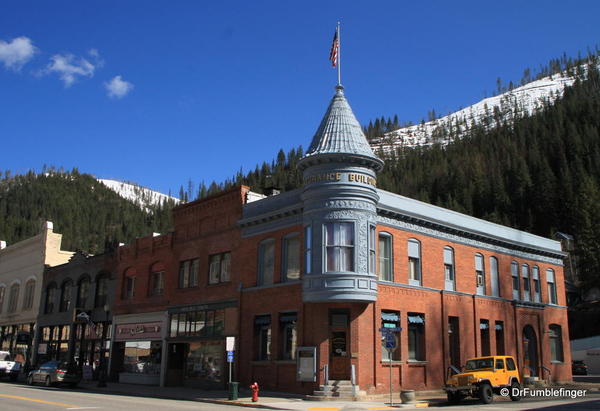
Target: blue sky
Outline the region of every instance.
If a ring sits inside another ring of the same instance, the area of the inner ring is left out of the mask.
[[[535,68],[564,52],[572,56],[600,43],[600,1],[555,2],[539,1],[466,2],[350,1],[99,1],[3,1],[0,21],[0,169],[19,173],[40,169],[45,164],[88,172],[99,177],[132,181],[160,191],[174,193],[191,178],[195,182],[221,180],[275,157],[279,150],[308,145],[334,92],[336,73],[327,60],[336,21],[342,21],[342,80],[349,100],[361,124],[378,117],[398,115],[400,120],[418,122],[432,109],[444,114],[476,102],[495,90],[497,77],[518,82],[525,67]]]

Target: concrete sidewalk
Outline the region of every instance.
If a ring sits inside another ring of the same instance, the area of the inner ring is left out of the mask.
[[[416,391],[416,403],[406,404],[401,404],[397,392],[393,397],[393,407],[389,402],[389,395],[374,395],[368,396],[366,401],[308,401],[304,395],[267,391],[261,391],[258,403],[251,402],[251,392],[247,389],[241,389],[238,400],[230,401],[226,390],[204,390],[196,388],[182,387],[161,387],[108,382],[107,387],[101,388],[97,387],[97,382],[80,382],[80,388],[85,391],[144,397],[193,401],[256,408],[279,410],[318,411],[382,410],[395,408],[412,409],[442,405],[446,404],[446,395],[442,390],[436,391]],[[569,388],[586,389],[592,392],[600,392],[600,383],[589,383],[585,384],[574,382],[553,386]],[[510,399],[496,396],[494,401],[501,402],[510,402]]]
[[[78,385],[83,390],[94,392],[133,396],[194,401],[237,406],[278,410],[328,411],[343,410],[382,410],[394,408],[412,409],[425,407],[447,401],[445,395],[441,392],[431,392],[417,393],[416,402],[411,404],[401,404],[398,395],[393,396],[393,408],[389,403],[389,396],[384,395],[371,397],[366,401],[306,401],[304,395],[267,391],[261,391],[259,401],[254,404],[251,400],[250,390],[241,389],[238,400],[232,401],[228,400],[228,392],[224,390],[206,390],[184,387],[160,387],[108,382],[106,387],[97,387],[97,382],[93,382],[83,382]]]

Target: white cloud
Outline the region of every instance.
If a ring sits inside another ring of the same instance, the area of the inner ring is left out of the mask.
[[[93,77],[95,71],[97,66],[91,63],[84,58],[76,59],[74,55],[68,54],[62,55],[58,54],[51,57],[51,61],[44,72],[46,73],[50,73],[54,72],[58,74],[60,78],[64,83],[65,87],[69,87],[80,77]]]
[[[122,79],[121,75],[117,75],[108,82],[104,83],[106,89],[109,97],[113,98],[117,98],[119,99],[124,97],[134,88],[133,84]]]
[[[101,57],[97,49],[93,48],[88,51],[89,55],[93,58],[95,66],[98,69],[103,67],[104,65],[104,61]]]
[[[32,43],[30,39],[26,37],[18,37],[7,43],[1,40],[0,41],[0,61],[4,64],[5,68],[14,70],[15,71],[19,71],[23,65],[27,63],[33,56],[37,52],[37,48]]]

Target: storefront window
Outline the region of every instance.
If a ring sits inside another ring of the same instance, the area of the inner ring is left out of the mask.
[[[171,318],[170,337],[193,337],[205,337],[222,336],[224,328],[224,324],[225,314],[224,310],[204,310],[200,311],[194,311],[186,313],[172,314]]]
[[[125,353],[123,367],[123,372],[143,374],[160,374],[161,354],[161,342],[157,341],[127,341],[125,344]]]
[[[189,351],[186,359],[185,372],[186,379],[192,379],[206,382],[219,383],[222,381],[223,373],[223,346],[221,341],[204,341],[200,342],[193,342],[189,344]]]

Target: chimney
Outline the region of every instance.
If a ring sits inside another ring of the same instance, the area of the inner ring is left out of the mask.
[[[42,224],[42,229],[50,231],[53,231],[53,222],[49,221],[47,221]]]

